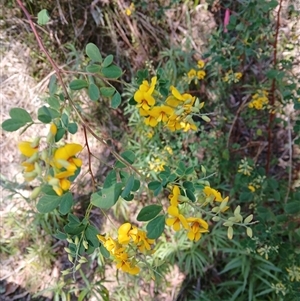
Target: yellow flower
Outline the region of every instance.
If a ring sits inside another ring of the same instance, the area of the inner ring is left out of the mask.
[[[169,120],[169,116],[170,116],[174,113],[174,109],[168,106],[164,105],[163,106],[155,107],[151,110],[151,115],[155,117],[158,122],[162,122],[161,121],[165,123]]]
[[[241,80],[242,74],[241,72],[237,72],[236,74],[235,72],[235,77],[239,82],[240,78]]]
[[[158,124],[158,122],[155,116],[152,116],[151,112],[149,110],[149,115],[148,117],[144,119],[144,123],[149,126],[154,127]]]
[[[35,170],[35,166],[34,163],[30,163],[25,161],[26,162],[22,162],[21,164],[24,168],[24,172],[30,172],[34,170]]]
[[[138,229],[136,244],[140,252],[144,253],[151,250],[151,244],[154,244],[155,240],[153,239],[149,239],[147,236],[145,231],[139,230]]]
[[[178,196],[180,195],[180,191],[179,187],[175,185],[173,188],[172,192],[173,193],[169,195],[169,199],[170,199],[171,206],[177,207],[179,202],[178,201]]]
[[[190,229],[188,233],[188,238],[191,240],[196,242],[197,241],[201,238],[202,234],[202,233],[206,233],[209,232],[207,222],[200,218],[190,217],[191,218],[187,218],[187,222],[191,224],[190,227]]]
[[[163,161],[162,161],[158,158],[157,158],[153,161],[152,159],[150,163],[149,161],[149,166],[150,170],[152,170],[156,172],[163,171],[164,169],[164,165],[167,164]]]
[[[133,226],[129,223],[125,223],[121,225],[118,230],[118,242],[121,244],[127,244],[129,243],[131,239],[132,239],[135,243],[137,239],[138,229],[135,227],[131,227]]]
[[[128,259],[128,254],[124,252],[120,254],[116,257],[117,266],[116,264],[117,269],[121,269],[124,272],[134,275],[138,274],[140,272],[140,268]]]
[[[134,11],[135,7],[134,2],[133,4],[132,2],[128,8],[126,8],[125,13],[128,17],[129,16],[133,13],[131,12]]]
[[[117,241],[110,237],[105,238],[105,237],[101,235],[97,235],[98,240],[99,240],[111,255],[117,255],[124,251],[124,248],[123,248],[119,245]]]
[[[166,219],[166,223],[168,226],[172,226],[175,231],[179,231],[181,227],[181,225],[186,229],[188,229],[189,228],[188,223],[185,217],[181,214],[180,213],[178,208],[174,206],[169,206],[168,208],[168,212],[172,217]]]
[[[134,100],[138,103],[137,106],[138,107],[143,109],[147,111],[155,104],[155,100],[153,96],[152,95],[154,91],[157,80],[157,77],[153,77],[151,80],[151,84],[149,86],[149,82],[146,80],[145,79],[141,85],[140,85],[139,89],[135,92],[134,96]]]
[[[194,79],[192,78],[196,77],[196,70],[195,69],[191,69],[188,73],[187,75],[190,79]]]
[[[54,154],[54,158],[52,162],[51,163],[52,166],[54,166],[59,169],[63,168],[63,167],[68,170],[71,171],[75,172],[76,169],[82,165],[82,161],[78,158],[74,158],[75,155],[82,150],[82,146],[78,144],[74,143],[69,143],[71,144],[66,144],[66,145],[57,149]]]
[[[170,87],[171,93],[172,95],[167,98],[166,100],[166,104],[171,107],[173,108],[177,108],[179,106],[187,105],[190,107],[193,105],[195,101],[195,97],[187,93],[182,94],[173,86]]]
[[[171,156],[173,153],[173,151],[171,147],[169,146],[165,146],[164,150],[165,149]]]
[[[268,103],[268,92],[264,90],[258,90],[257,93],[256,93],[252,96],[252,100],[251,101],[248,105],[249,108],[254,108],[258,110],[260,110],[264,108]]]
[[[50,133],[54,136],[55,136],[57,132],[57,128],[55,124],[53,123],[51,123],[50,128]]]
[[[255,188],[253,185],[248,185],[248,189],[252,192],[255,192],[256,189]]]
[[[172,131],[180,130],[181,128],[181,119],[179,115],[178,117],[175,113],[174,115],[170,116],[169,120],[167,124],[167,127]]]
[[[29,157],[33,156],[37,151],[38,153],[38,145],[34,145],[33,147],[33,143],[28,141],[22,141],[18,143],[18,147],[22,155],[26,156],[24,157]]]
[[[48,184],[52,186],[53,189],[59,197],[60,196],[62,195],[64,191],[68,191],[70,188],[71,184],[69,180],[65,178],[61,178],[53,177],[49,176],[48,179]]]
[[[147,136],[150,140],[153,136],[154,132],[152,130],[148,132],[147,131]]]
[[[201,69],[205,66],[205,62],[202,60],[198,60],[197,65],[199,69]]]
[[[203,191],[207,198],[213,198],[211,199],[215,201],[222,202],[223,200],[223,199],[219,191],[216,190],[208,186],[204,186],[206,187],[203,190]]]
[[[181,130],[182,128],[184,132],[186,132],[190,130],[192,130],[196,131],[197,129],[196,125],[193,123],[185,121],[187,122],[185,122],[181,121],[183,122],[180,122]]]
[[[206,74],[207,73],[203,70],[199,70],[198,72],[197,70],[197,78],[200,80],[204,78]]]

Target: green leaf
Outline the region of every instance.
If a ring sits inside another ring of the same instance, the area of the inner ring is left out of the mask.
[[[50,96],[50,97],[46,99],[47,103],[51,106],[50,107],[56,110],[59,110],[60,108],[60,103],[58,99],[54,96]]]
[[[12,119],[23,122],[24,124],[33,121],[29,113],[25,110],[21,108],[12,108],[9,113]]]
[[[79,79],[77,79],[70,82],[69,86],[71,90],[80,90],[84,88],[87,88],[88,86],[88,82],[85,80]]]
[[[106,258],[109,258],[110,256],[110,254],[108,250],[101,244],[100,247],[100,251],[102,255]]]
[[[50,96],[52,96],[56,93],[57,89],[57,79],[55,74],[53,74],[50,78],[49,84],[48,87]]]
[[[68,220],[70,224],[79,224],[81,223],[78,217],[71,213],[69,214],[68,215]]]
[[[161,211],[162,210],[162,206],[160,205],[150,205],[143,208],[142,208],[137,217],[137,220],[140,221],[148,221],[152,219],[158,215]]]
[[[64,128],[61,127],[57,129],[57,132],[55,136],[55,142],[57,142],[61,140],[64,135],[66,131]]]
[[[117,109],[121,103],[121,96],[119,92],[116,92],[113,96],[111,100],[111,106],[113,109]]]
[[[97,236],[99,233],[99,232],[94,226],[90,225],[89,225],[86,230],[85,232],[85,236],[89,244],[96,248],[99,246],[99,241],[97,237]]]
[[[92,65],[88,65],[86,68],[86,71],[90,73],[99,73],[101,70],[100,66],[95,64],[90,64]]]
[[[2,124],[3,131],[4,130],[10,132],[16,131],[17,130],[26,125],[26,123],[13,119],[9,119],[5,120]]]
[[[134,185],[134,177],[135,176],[131,175],[128,180],[122,192],[121,197],[125,198],[128,197]]]
[[[136,179],[134,180],[134,184],[132,190],[133,191],[137,191],[140,187],[140,181]]]
[[[65,225],[64,228],[65,232],[72,235],[80,235],[84,229],[85,227],[86,226],[80,223],[78,224],[71,224],[71,225],[69,224]]]
[[[130,164],[133,164],[135,160],[135,155],[133,151],[128,150],[126,151],[122,153],[121,152],[121,157]],[[122,168],[126,167],[126,165],[119,161],[117,161],[115,165],[116,168]]]
[[[114,56],[110,54],[110,55],[107,56],[104,60],[102,64],[103,69],[104,68],[110,66],[112,64]]]
[[[196,200],[195,196],[191,190],[187,189],[186,192],[186,196],[193,202],[197,201]]]
[[[101,87],[100,90],[100,94],[105,97],[109,97],[113,95],[115,91],[115,88],[111,87]]]
[[[68,115],[64,113],[63,113],[61,117],[61,120],[64,126],[67,127],[68,127],[69,121]]]
[[[44,25],[48,23],[50,19],[50,17],[47,10],[45,9],[41,10],[38,14],[38,21],[37,21],[39,25]]]
[[[64,240],[67,239],[67,235],[64,233],[58,230],[57,229],[57,233],[53,235],[55,236],[54,237],[60,240]]]
[[[115,172],[115,170],[111,170],[106,177],[103,185],[103,188],[107,188],[111,186],[117,182],[116,170]]]
[[[194,190],[194,186],[193,182],[188,181],[184,181],[183,183],[183,187],[186,189],[188,189],[192,191],[192,193],[195,189]]]
[[[42,123],[46,123],[46,124],[51,122],[52,118],[51,119],[51,114],[47,107],[44,106],[38,109],[38,121],[39,119]]]
[[[75,123],[69,123],[68,128],[69,133],[74,134],[77,132],[78,128],[77,124]]]
[[[194,167],[190,167],[186,169],[185,174],[188,175],[192,174],[194,171]]]
[[[85,50],[87,55],[92,61],[102,63],[102,56],[99,49],[96,45],[92,43],[88,43]]]
[[[161,182],[157,181],[153,181],[149,183],[148,184],[148,188],[153,191],[155,197],[156,196],[159,194],[163,187]]]
[[[48,213],[52,211],[59,205],[61,201],[61,197],[60,196],[48,195],[43,195],[39,200],[37,204],[37,210],[41,213]]]
[[[122,74],[122,69],[115,65],[110,65],[109,67],[105,67],[101,69],[102,74],[107,78],[115,78],[113,79],[119,78]]]
[[[98,100],[100,96],[100,92],[98,86],[93,83],[91,83],[88,88],[88,94],[90,98],[92,101],[96,101]]]
[[[284,211],[288,214],[298,214],[300,211],[300,202],[299,200],[297,201],[293,201],[289,203],[285,204],[284,209]]]
[[[48,107],[44,106],[43,106],[38,109],[38,120],[39,120],[44,123],[46,123],[46,124],[51,122],[52,120],[51,110]]]
[[[59,212],[63,215],[65,215],[69,213],[73,204],[73,197],[71,193],[69,192],[67,192],[67,193],[61,196],[61,200],[59,208]]]
[[[121,194],[122,188],[123,187],[122,183],[117,183],[108,188],[104,188],[100,191],[100,195],[98,191],[98,193],[93,193],[91,196],[91,202],[93,205],[102,209],[108,209],[115,205]]]
[[[150,239],[156,239],[160,237],[164,230],[165,226],[165,216],[163,215],[159,215],[147,224],[146,231],[147,229],[147,237]]]

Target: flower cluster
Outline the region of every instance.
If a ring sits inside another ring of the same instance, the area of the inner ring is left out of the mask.
[[[165,125],[170,131],[182,130],[186,132],[190,130],[198,130],[192,118],[192,113],[197,112],[203,107],[204,103],[200,103],[195,97],[187,93],[181,93],[173,86],[170,87],[171,96],[170,94],[162,105],[158,105],[154,96],[156,92],[155,89],[157,82],[157,77],[153,77],[150,83],[145,79],[134,94],[134,99],[137,104],[136,106],[139,110],[140,115],[144,117],[145,124],[149,126],[154,127],[161,123]]]
[[[172,217],[166,218],[166,224],[174,229],[174,231],[179,231],[182,227],[188,231],[187,235],[190,240],[194,241],[198,241],[201,237],[203,233],[209,232],[207,222],[201,218],[197,217],[190,217],[186,218],[181,212],[179,207],[180,199],[180,189],[176,184],[172,190],[172,194],[169,195],[170,202],[170,206],[168,208],[168,214]]]
[[[241,173],[247,176],[250,176],[253,169],[252,165],[251,167],[247,159],[242,159],[241,162],[238,167],[238,173]]]
[[[143,254],[149,254],[154,253],[150,246],[154,244],[154,240],[146,237],[146,232],[134,226],[129,223],[124,223],[119,227],[118,232],[118,238],[114,239],[109,236],[106,237],[101,235],[97,235],[99,240],[110,254],[113,259],[116,263],[116,267],[124,272],[135,275],[139,273],[140,269],[137,265],[137,261],[136,256],[138,251]]]
[[[45,182],[51,186],[57,195],[61,196],[64,192],[69,190],[71,184],[70,177],[74,176],[82,164],[81,160],[74,156],[82,150],[82,146],[75,143],[66,144],[63,146],[58,148],[54,148],[52,143],[57,131],[56,125],[51,124],[49,133],[47,137],[48,147],[39,152],[40,137],[36,138],[33,142],[25,141],[19,142],[18,147],[21,153],[25,158],[21,165],[24,167],[23,173],[25,180],[30,181],[34,180],[38,176],[40,176],[42,180],[46,179]],[[45,166],[47,166],[46,171],[46,175],[43,175],[41,166]]]
[[[231,83],[235,83],[239,82],[240,78],[241,80],[242,74],[241,72],[237,72],[235,73],[231,70],[229,70],[225,75],[223,78],[223,81],[226,82]]]
[[[300,282],[300,266],[296,266],[294,265],[288,268],[286,268],[287,272],[288,272],[288,276],[291,282],[296,281],[296,282]]]
[[[125,9],[125,14],[128,16],[130,16],[135,9],[135,6],[133,2],[131,2],[130,6]]]
[[[169,157],[173,154],[173,151],[171,147],[169,146],[165,146],[163,150],[159,155],[155,155],[149,162],[149,169],[155,172],[159,172],[164,170],[164,166]]]
[[[69,190],[71,183],[68,177],[74,176],[77,170],[81,167],[82,163],[81,159],[76,158],[75,155],[82,150],[82,146],[74,143],[70,143],[63,146],[59,148],[54,151],[53,157],[50,163],[53,169],[53,176],[49,175],[48,178],[48,182],[52,187],[55,192],[60,196],[64,192]]]
[[[251,101],[248,106],[250,108],[254,108],[258,110],[262,110],[268,103],[268,92],[265,90],[258,90],[252,97]]]
[[[196,85],[198,81],[199,80],[203,80],[206,75],[206,73],[204,69],[205,64],[203,60],[199,60],[197,63],[197,69],[190,69],[187,75],[190,83],[193,79]]]

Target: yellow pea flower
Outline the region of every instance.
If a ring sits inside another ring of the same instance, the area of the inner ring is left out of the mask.
[[[185,217],[181,214],[180,213],[178,208],[174,206],[169,206],[168,208],[168,212],[172,217],[166,219],[166,224],[173,227],[174,231],[179,231],[181,227],[181,225],[186,229],[188,229],[189,228],[188,223]]]
[[[141,85],[140,85],[139,89],[135,92],[134,96],[134,100],[138,103],[137,106],[138,107],[143,109],[144,110],[148,111],[150,108],[150,107],[154,106],[155,102],[156,102],[153,96],[152,95],[154,91],[157,80],[157,77],[153,77],[151,80],[151,84],[146,80],[145,79]]]
[[[205,186],[203,190],[203,191],[207,198],[210,198],[211,196],[212,200],[214,200],[220,202],[224,201],[223,200],[222,196],[221,196],[220,192],[208,186]]]
[[[176,185],[175,185],[172,190],[172,194],[169,195],[170,202],[172,206],[177,207],[179,202],[178,201],[178,197],[180,194],[180,190],[178,186]]]
[[[121,225],[118,230],[118,242],[121,244],[128,244],[132,238],[133,242],[136,242],[137,238],[138,230],[135,226],[134,228],[130,223],[125,223]]]
[[[22,155],[24,155],[26,157],[30,157],[36,153],[37,151],[38,153],[38,145],[34,146],[32,146],[32,142],[26,141],[22,141],[18,143],[18,147]]]
[[[188,218],[187,217],[187,222],[191,224],[190,227],[190,229],[187,236],[188,236],[189,239],[196,242],[197,241],[201,238],[202,234],[202,233],[206,233],[209,232],[208,227],[208,225],[206,221],[200,218],[192,217]]]

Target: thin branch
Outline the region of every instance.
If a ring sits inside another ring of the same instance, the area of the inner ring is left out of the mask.
[[[268,131],[268,141],[267,160],[265,169],[267,174],[269,173],[271,157],[272,153],[272,131],[275,114],[272,109],[269,114]],[[277,18],[276,29],[273,46],[273,66],[274,70],[276,69],[277,65],[277,47],[278,39],[280,24],[280,13],[282,8],[282,4],[283,0],[280,0],[278,9],[277,14]],[[270,94],[270,104],[273,109],[275,102],[276,81],[275,77],[272,81],[272,84]]]
[[[91,159],[92,153],[89,146],[87,135],[86,127],[84,125],[83,127],[84,135],[85,139],[86,147],[87,145],[88,155],[88,160],[89,172],[91,176],[92,180],[93,190],[94,193],[96,190],[96,183],[94,175],[92,169]]]

